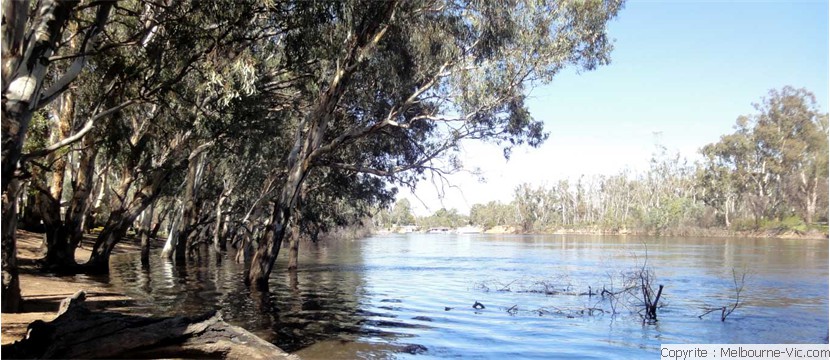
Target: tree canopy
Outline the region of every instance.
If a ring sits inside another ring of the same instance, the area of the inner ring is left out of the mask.
[[[78,1],[3,2],[3,202],[4,289],[15,286],[5,280],[14,278],[14,232],[19,217],[23,226],[42,226],[46,232],[46,268],[64,272],[105,272],[112,249],[133,229],[143,237],[155,236],[161,227],[168,236],[165,254],[180,262],[198,256],[198,248],[211,242],[218,251],[229,245],[255,254],[248,279],[262,287],[266,282],[288,227],[294,223],[306,235],[365,218],[374,207],[389,204],[399,186],[411,186],[431,174],[441,177],[464,167],[457,155],[460,140],[474,139],[501,144],[507,157],[515,145],[539,146],[547,137],[541,122],[532,118],[524,102],[530,87],[551,81],[566,66],[587,71],[608,63],[612,47],[605,26],[621,9],[622,1],[461,1],[447,0],[322,2],[300,1]],[[73,253],[88,228],[100,227],[90,260],[76,264]]]

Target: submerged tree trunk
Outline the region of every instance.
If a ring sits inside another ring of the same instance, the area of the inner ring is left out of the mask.
[[[173,220],[171,224],[167,239],[161,253],[161,257],[165,259],[171,259],[175,248],[176,243],[175,243],[178,238],[178,227],[181,220],[181,210],[174,212],[178,215],[174,215]]]
[[[268,281],[275,261],[279,253],[286,230],[286,226],[291,216],[291,210],[295,205],[298,193],[307,170],[307,161],[305,166],[295,166],[289,174],[288,178],[278,199],[275,203],[270,225],[266,227],[266,231],[259,242],[246,278],[246,282],[261,290],[266,290],[268,286]]]
[[[6,313],[19,311],[22,300],[19,285],[18,271],[16,257],[16,245],[17,199],[19,191],[19,184],[17,180],[12,180],[2,195],[2,255],[2,290],[0,292],[2,308],[2,312]]]
[[[367,52],[379,43],[389,26],[383,24],[392,18],[398,5],[396,1],[388,1],[382,16],[371,19],[370,23],[363,29],[364,33],[356,37],[356,41],[351,41],[347,50],[337,62],[337,68],[332,75],[325,90],[320,93],[311,109],[305,116],[295,134],[295,141],[289,153],[287,164],[287,177],[274,207],[271,224],[262,241],[258,245],[245,281],[259,289],[267,289],[268,280],[285,234],[287,225],[297,201],[301,187],[315,160],[325,153],[332,151],[349,137],[346,133],[323,146],[323,142],[330,124],[332,116],[340,100],[348,89],[351,79],[360,63],[365,60]]]
[[[151,229],[154,212],[154,206],[150,205],[142,214],[139,224],[138,233],[141,243],[141,258],[140,260],[143,267],[149,266],[149,259],[151,236],[153,235]]]
[[[186,258],[188,247],[188,241],[198,222],[199,211],[197,210],[198,200],[198,190],[204,164],[204,156],[200,153],[191,156],[188,166],[187,176],[185,182],[185,191],[183,195],[182,214],[175,246],[175,257],[174,259],[177,264],[184,264]]]
[[[170,173],[166,171],[161,171],[146,178],[140,188],[126,196],[128,187],[126,179],[122,181],[122,193],[124,198],[120,206],[113,209],[103,229],[97,238],[88,262],[84,266],[86,271],[94,273],[107,273],[109,269],[108,265],[110,256],[114,248],[125,236],[129,228],[141,212],[154,202],[160,193],[160,189],[167,181]]]
[[[301,233],[299,224],[299,220],[292,222],[291,231],[291,236],[289,242],[289,251],[288,255],[289,259],[288,264],[288,270],[293,271],[297,270],[298,266],[298,252]]]
[[[227,228],[228,216],[222,217],[222,207],[229,195],[230,187],[225,183],[222,192],[216,204],[215,212],[216,222],[213,233],[213,244],[214,250],[218,252],[225,251],[227,247],[226,244]]]
[[[128,219],[119,213],[115,213],[110,216],[111,221],[108,221],[108,225],[104,228],[97,238],[91,254],[89,260],[84,264],[85,272],[97,274],[109,273],[109,259],[116,244],[125,236],[128,229],[134,219]]]

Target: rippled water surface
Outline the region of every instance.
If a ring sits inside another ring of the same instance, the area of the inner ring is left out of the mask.
[[[195,314],[219,308],[227,321],[241,326],[306,359],[353,358],[633,358],[656,357],[661,343],[826,343],[828,334],[828,242],[823,240],[659,238],[630,237],[407,234],[375,236],[367,239],[301,247],[301,269],[293,275],[282,270],[287,266],[282,256],[275,266],[270,295],[251,294],[242,283],[242,267],[227,257],[210,257],[189,267],[176,267],[155,257],[149,271],[142,270],[137,255],[122,255],[113,259],[111,282],[126,289],[150,313],[158,315]],[[654,282],[665,286],[657,323],[643,324],[633,305],[623,301],[613,304],[597,296],[578,295],[600,289],[620,289],[622,275],[645,265],[654,271]],[[733,269],[737,275],[747,274],[742,296],[744,303],[723,323],[718,313],[698,319],[704,308],[727,305],[734,301]],[[484,305],[485,309],[473,309],[475,301]]]

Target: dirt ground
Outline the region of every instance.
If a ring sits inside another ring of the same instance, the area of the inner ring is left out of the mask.
[[[28,324],[36,320],[50,321],[55,318],[61,300],[81,290],[86,292],[87,304],[92,309],[106,309],[116,311],[123,311],[135,302],[107,283],[105,279],[82,275],[55,276],[39,272],[35,261],[43,256],[41,247],[43,235],[24,231],[17,231],[18,264],[20,268],[20,285],[23,298],[22,312],[13,314],[0,314],[0,327],[2,331],[0,343],[5,344],[11,343],[25,336]],[[76,252],[76,260],[81,264],[89,258],[94,237],[88,236],[82,245]],[[116,246],[114,253],[136,252],[141,247],[134,240],[126,239]]]

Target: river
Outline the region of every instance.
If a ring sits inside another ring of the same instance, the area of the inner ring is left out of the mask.
[[[357,358],[593,358],[597,359],[657,357],[662,343],[828,343],[828,244],[826,240],[632,237],[628,236],[396,234],[301,247],[300,270],[293,276],[285,271],[286,261],[281,255],[270,282],[271,296],[252,296],[242,283],[242,266],[227,258],[211,255],[197,266],[176,267],[154,255],[149,271],[142,270],[137,253],[114,256],[109,281],[137,300],[141,311],[157,315],[191,315],[219,308],[227,319],[306,359]],[[664,285],[657,322],[642,322],[636,302],[617,296],[617,302],[586,292],[619,291],[624,285],[624,276],[644,267],[652,270],[652,286]],[[698,319],[707,308],[731,305],[735,298],[735,274],[739,279],[746,273],[740,306],[722,323],[719,311]],[[477,301],[485,308],[472,308]]]

